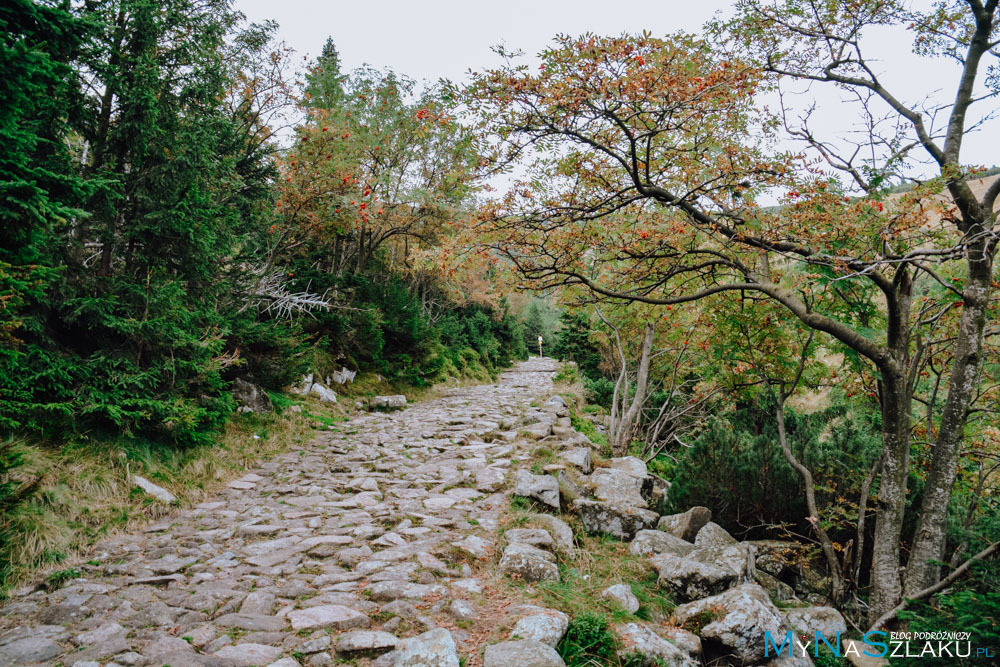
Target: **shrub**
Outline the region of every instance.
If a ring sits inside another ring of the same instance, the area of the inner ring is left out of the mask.
[[[762,401],[741,403],[728,413],[715,415],[689,444],[675,452],[677,462],[670,467],[672,484],[667,501],[674,511],[682,511],[695,504],[711,507],[715,520],[732,532],[746,532],[745,526],[778,525],[784,522],[795,522],[799,531],[809,531],[801,479],[787,462],[779,446],[772,403]],[[880,446],[877,416],[834,396],[830,408],[805,416],[792,409],[786,409],[786,426],[790,445],[799,460],[812,469],[817,486],[817,501],[824,510],[824,521],[839,521],[845,531],[850,531],[860,485]]]
[[[604,665],[615,656],[615,640],[608,628],[608,619],[602,614],[586,613],[578,616],[570,621],[566,634],[556,648],[568,667],[590,667],[595,664]]]

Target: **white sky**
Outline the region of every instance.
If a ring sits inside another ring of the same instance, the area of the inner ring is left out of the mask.
[[[500,43],[534,56],[559,32],[575,35],[587,32],[610,34],[648,30],[655,36],[677,31],[699,32],[702,25],[717,12],[728,13],[732,3],[719,0],[661,0],[657,2],[623,2],[612,0],[507,0],[500,2],[448,0],[236,0],[235,5],[253,21],[274,19],[280,24],[279,36],[301,56],[316,57],[328,37],[334,38],[346,72],[366,63],[381,68],[390,68],[418,80],[434,81],[443,76],[458,82],[467,78],[469,70],[480,70],[500,63],[490,47]],[[946,100],[954,96],[955,64],[913,56],[907,34],[877,35],[866,45],[868,53],[882,61],[886,86],[911,103],[936,93]],[[999,122],[964,143],[963,162],[990,165],[999,163],[1000,126]],[[847,116],[840,102],[840,94],[820,86],[820,103],[813,129],[832,129]],[[948,83],[944,90],[935,91],[934,80]],[[995,99],[981,113],[996,107]]]

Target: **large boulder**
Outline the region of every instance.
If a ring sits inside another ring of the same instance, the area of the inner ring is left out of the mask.
[[[527,544],[536,547],[546,549],[550,551],[554,549],[554,541],[550,533],[544,529],[540,528],[513,528],[505,531],[503,536],[508,544],[517,543]]]
[[[405,395],[387,395],[383,396],[375,396],[369,400],[369,409],[374,410],[393,410],[405,408],[407,405],[407,400]]]
[[[565,522],[557,517],[547,514],[536,514],[531,516],[530,522],[542,528],[548,532],[553,539],[556,550],[565,554],[572,556],[575,552],[574,536],[571,527]]]
[[[655,512],[638,507],[607,502],[577,499],[574,506],[585,529],[592,533],[602,533],[611,535],[624,540],[631,540],[638,531],[651,528],[659,517]]]
[[[483,662],[483,667],[565,667],[565,663],[552,646],[533,640],[515,640],[487,646],[484,653]]]
[[[788,630],[781,613],[768,598],[766,591],[758,585],[750,583],[734,588],[723,593],[681,605],[674,610],[675,617],[679,624],[704,623],[699,633],[707,662],[727,657],[735,660],[739,664],[753,664],[764,660],[765,632],[780,643]]]
[[[839,611],[831,607],[825,606],[810,606],[785,610],[785,615],[788,625],[796,632],[812,638],[815,632],[819,632],[833,644],[838,632],[843,634],[847,632],[847,627],[845,619]]]
[[[437,628],[419,635],[401,640],[397,645],[393,658],[393,667],[459,667],[460,663],[455,642],[450,632],[442,628]]]
[[[640,602],[632,591],[630,586],[626,584],[616,584],[603,590],[601,594],[602,598],[610,601],[620,609],[630,614],[634,614],[640,609]]]
[[[639,458],[631,456],[613,458],[608,461],[608,465],[613,469],[622,471],[641,479],[645,479],[649,477],[646,464]]]
[[[259,413],[267,413],[273,411],[273,406],[269,396],[262,388],[241,378],[235,378],[233,385],[233,394],[238,404],[248,412]]]
[[[560,507],[559,485],[557,479],[549,475],[536,475],[523,468],[516,471],[513,494],[533,499],[558,511]]]
[[[593,467],[591,456],[591,449],[588,447],[579,447],[562,452],[557,456],[565,462],[578,468],[584,474],[591,474]]]
[[[569,619],[568,615],[560,611],[538,607],[528,608],[529,613],[518,620],[511,632],[510,639],[521,639],[538,641],[554,647],[560,642],[568,629]]]
[[[729,546],[697,548],[687,556],[699,562],[730,568],[737,576],[737,583],[746,583],[754,580],[755,570],[755,546],[744,543],[736,543]]]
[[[758,554],[756,564],[758,570],[762,570],[775,577],[779,577],[786,573],[797,559],[797,555],[801,552],[802,545],[798,543],[778,540],[756,540],[749,542],[756,546]]]
[[[697,549],[694,545],[674,535],[657,530],[640,530],[636,535],[629,548],[630,553],[641,556],[669,553],[680,556],[686,555]]]
[[[699,530],[695,538],[695,545],[699,547],[722,547],[737,544],[737,540],[730,535],[727,531],[717,524],[713,522],[708,522]]]
[[[765,589],[773,601],[778,602],[789,602],[797,599],[793,588],[782,581],[762,570],[757,569],[753,579]]]
[[[700,667],[701,661],[699,656],[693,655],[683,648],[666,639],[659,636],[645,624],[632,622],[616,625],[612,628],[617,641],[619,658],[623,659],[637,655],[641,657],[642,667]]]
[[[552,554],[527,544],[519,543],[511,543],[504,551],[499,564],[500,570],[509,576],[516,577],[530,582],[547,581],[559,581],[560,577],[558,568],[555,562],[555,558]]]
[[[594,497],[600,500],[620,505],[627,505],[646,508],[646,500],[642,493],[647,480],[634,475],[628,472],[613,468],[598,468],[590,476]]]
[[[695,506],[683,513],[665,516],[661,517],[656,529],[669,533],[686,541],[693,543],[697,534],[704,525],[711,521],[712,513],[707,507]]]
[[[688,556],[678,556],[668,553],[655,556],[650,559],[659,572],[658,584],[667,588],[678,598],[684,600],[696,600],[724,592],[737,584],[738,576],[733,570],[725,566],[696,560]]]
[[[658,629],[660,635],[681,649],[701,663],[703,652],[701,639],[694,633],[679,627],[661,626]]]

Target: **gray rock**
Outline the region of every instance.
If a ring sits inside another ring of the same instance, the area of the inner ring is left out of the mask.
[[[278,660],[267,665],[267,667],[300,667],[299,662],[293,658],[282,658]]]
[[[334,371],[330,378],[328,380],[328,384],[333,383],[342,385],[348,383],[352,383],[358,372],[350,370],[343,366],[340,371]]]
[[[575,550],[573,531],[567,523],[557,517],[547,514],[535,514],[530,517],[530,521],[544,529],[550,534],[558,551],[568,554],[573,554]]]
[[[712,620],[700,630],[706,662],[725,656],[750,664],[764,660],[764,634],[769,631],[772,637],[784,637],[787,627],[780,612],[771,602],[763,588],[756,584],[745,584],[723,593],[679,606],[674,612],[678,623],[683,624],[697,616],[710,615]]]
[[[500,490],[504,485],[506,478],[506,473],[501,469],[493,467],[485,467],[476,470],[475,477],[476,489],[487,493],[491,493]]]
[[[727,531],[717,524],[713,522],[708,522],[699,530],[695,538],[695,545],[699,547],[723,547],[739,543]]]
[[[629,656],[637,654],[644,658],[643,663],[644,667],[656,667],[663,665],[670,667],[700,667],[701,661],[670,641],[661,637],[654,632],[645,624],[633,622],[614,626],[613,631],[617,641],[619,657],[623,659]]]
[[[648,472],[646,464],[639,458],[632,456],[627,456],[609,459],[608,463],[612,469],[619,470],[641,479],[648,477]]]
[[[630,614],[636,613],[640,607],[639,601],[633,593],[630,587],[626,584],[617,584],[604,589],[601,594],[601,597],[613,602],[621,609]]]
[[[562,640],[568,628],[569,618],[565,613],[549,609],[539,609],[536,613],[532,613],[518,620],[511,632],[510,639],[534,640],[555,647]]]
[[[737,584],[738,575],[728,567],[704,562],[685,556],[677,556],[673,554],[661,554],[650,558],[659,573],[658,584],[667,588],[678,598],[684,600],[696,600],[721,593]]]
[[[416,636],[401,640],[397,645],[393,661],[393,667],[459,667],[459,661],[456,644],[450,632],[442,628],[437,628]]]
[[[429,596],[446,594],[447,590],[442,586],[438,585],[422,584],[405,581],[398,581],[388,580],[374,583],[367,590],[370,599],[377,602],[388,601],[399,599],[421,599]]]
[[[485,559],[491,554],[491,544],[479,536],[473,535],[468,535],[461,540],[451,543],[451,545],[468,554],[476,559]]]
[[[637,507],[625,505],[617,505],[607,502],[579,499],[574,502],[574,506],[585,529],[593,533],[604,533],[624,539],[631,540],[638,531],[651,528],[656,522],[658,516],[655,512]]]
[[[19,665],[41,663],[52,659],[63,653],[62,647],[51,639],[44,637],[37,636],[35,637],[27,637],[16,640],[0,647],[0,664],[9,665]]]
[[[297,631],[301,630],[330,629],[342,631],[358,628],[366,628],[371,624],[368,616],[351,608],[341,605],[322,605],[310,608],[295,610],[289,613],[288,617],[293,629]]]
[[[590,481],[593,486],[594,498],[614,504],[646,508],[646,500],[643,495],[645,480],[629,472],[613,468],[597,468],[590,477]]]
[[[636,535],[629,548],[630,553],[641,556],[668,553],[680,556],[684,556],[694,551],[696,547],[692,544],[672,534],[658,530],[640,530]]]
[[[554,540],[549,532],[540,528],[517,528],[508,530],[503,534],[508,543],[521,543],[542,548],[554,547]]]
[[[375,396],[369,400],[369,409],[382,410],[391,410],[405,408],[407,405],[407,400],[405,395],[390,395],[386,396]]]
[[[449,607],[449,614],[457,620],[468,621],[474,620],[477,616],[475,608],[465,600],[457,599],[452,601]]]
[[[531,582],[544,581],[559,581],[560,577],[558,568],[554,561],[554,557],[549,553],[526,544],[514,543],[506,547],[499,563],[499,570],[507,575]]]
[[[686,541],[693,543],[697,534],[703,526],[711,521],[712,513],[708,508],[697,506],[691,508],[684,513],[664,516],[659,521],[656,529],[669,533]]]
[[[194,654],[194,648],[184,640],[179,637],[161,635],[153,640],[143,651],[143,655],[159,660],[163,659],[164,656],[173,656],[179,654],[190,653]]]
[[[74,638],[73,643],[79,646],[84,646],[117,644],[119,638],[124,639],[127,634],[127,629],[117,623],[107,623],[89,631],[81,633]],[[112,652],[122,652],[128,649],[120,649]]]
[[[90,631],[79,634],[74,638],[73,642],[85,650],[74,655],[78,660],[95,659],[128,651],[131,647],[127,639],[128,630],[117,623],[112,622],[100,626]]]
[[[557,394],[545,402],[542,406],[545,410],[550,411],[558,417],[568,417],[570,413],[568,405],[562,397]]]
[[[132,480],[133,485],[141,489],[146,493],[163,502],[170,503],[176,502],[178,498],[165,489],[153,483],[141,476],[133,475]]]
[[[576,467],[584,474],[591,474],[593,468],[591,456],[591,451],[589,447],[581,447],[559,453],[559,458]]]
[[[235,378],[233,385],[233,393],[234,397],[239,404],[254,413],[267,413],[273,411],[273,406],[269,396],[262,388],[241,378]]]
[[[223,658],[243,667],[250,667],[256,665],[267,665],[280,658],[283,652],[281,648],[255,643],[244,643],[225,647],[212,654],[220,658]]]
[[[393,635],[384,631],[356,630],[343,634],[337,642],[337,655],[347,658],[362,657],[374,657],[395,649],[399,640]]]
[[[796,599],[795,591],[792,587],[773,576],[761,570],[757,570],[754,575],[754,580],[765,589],[773,601],[778,602],[788,602]]]
[[[813,607],[795,608],[785,610],[785,617],[790,628],[798,633],[812,637],[815,632],[820,632],[833,643],[833,639],[838,633],[846,634],[847,630],[846,621],[840,612],[832,607],[824,606],[811,606]]]
[[[265,616],[270,615],[273,609],[275,601],[275,594],[261,591],[254,591],[247,595],[240,608],[240,613],[244,614],[259,615]]]
[[[492,645],[486,647],[483,660],[483,667],[565,667],[565,663],[553,647],[538,641],[528,640],[515,640]]]
[[[727,568],[734,572],[737,576],[737,584],[753,582],[755,573],[755,548],[752,544],[744,543],[736,543],[726,546],[697,548],[686,556],[700,562]]]
[[[701,665],[703,653],[701,639],[694,633],[678,627],[659,627],[659,634],[692,657]]]
[[[515,484],[513,492],[516,495],[531,498],[553,508],[558,511],[560,507],[559,487],[556,479],[549,475],[535,475],[523,468],[516,471],[515,478]]]
[[[296,650],[304,654],[312,654],[325,651],[330,647],[332,642],[330,636],[322,631],[315,631],[309,640],[300,645]]]
[[[538,422],[520,428],[518,432],[527,437],[534,439],[540,439],[545,438],[552,434],[552,425],[549,423]]]
[[[250,631],[269,632],[278,632],[284,629],[286,623],[284,619],[278,617],[258,614],[230,613],[219,617],[213,620],[214,624],[220,627],[229,628],[237,628]]]

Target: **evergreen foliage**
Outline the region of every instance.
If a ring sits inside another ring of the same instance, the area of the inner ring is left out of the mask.
[[[675,452],[677,463],[669,462],[671,485],[668,501],[679,512],[697,504],[712,508],[714,520],[735,534],[751,537],[774,535],[779,525],[790,525],[800,532],[808,532],[807,511],[800,477],[788,464],[779,447],[772,403],[763,397],[739,403],[729,412],[712,417],[690,445]],[[805,415],[788,408],[786,412],[786,428],[790,445],[797,458],[812,470],[816,480],[818,505],[828,508],[829,515],[821,517],[830,532],[840,529],[845,541],[852,538],[860,483],[877,454],[880,442],[878,416],[836,397],[827,409]]]
[[[461,206],[469,191],[457,169],[469,155],[464,130],[455,123],[434,122],[435,132],[412,112],[435,103],[430,92],[408,108],[411,81],[366,70],[350,78],[341,73],[336,47],[329,41],[305,84],[305,108],[356,119],[349,131],[386,131],[381,140],[407,153],[406,164],[432,160],[443,176],[441,182],[419,183],[392,165],[369,164],[371,183],[408,182],[396,201],[383,203],[399,221],[410,203],[420,208],[400,229],[337,230],[336,237],[357,242],[348,270],[323,236],[281,244],[274,230],[282,224],[278,169],[283,155],[268,126],[274,114],[290,111],[294,92],[284,79],[283,52],[273,41],[275,24],[249,25],[227,0],[103,0],[78,6],[52,1],[17,0],[0,7],[2,80],[0,182],[0,426],[5,432],[40,433],[58,439],[85,431],[148,438],[183,446],[211,442],[234,409],[229,383],[238,375],[274,391],[294,383],[302,374],[336,362],[419,386],[468,371],[485,376],[525,353],[520,327],[503,309],[454,299],[434,278],[397,263],[390,240],[404,236],[432,245],[439,235],[423,223],[431,200],[440,216]],[[275,289],[315,292],[318,308],[309,319],[293,309],[281,317],[271,308]],[[367,109],[353,94],[388,90],[397,90],[383,101],[392,109]],[[364,145],[344,143],[330,164],[356,164]],[[265,285],[276,271],[281,279]]]

